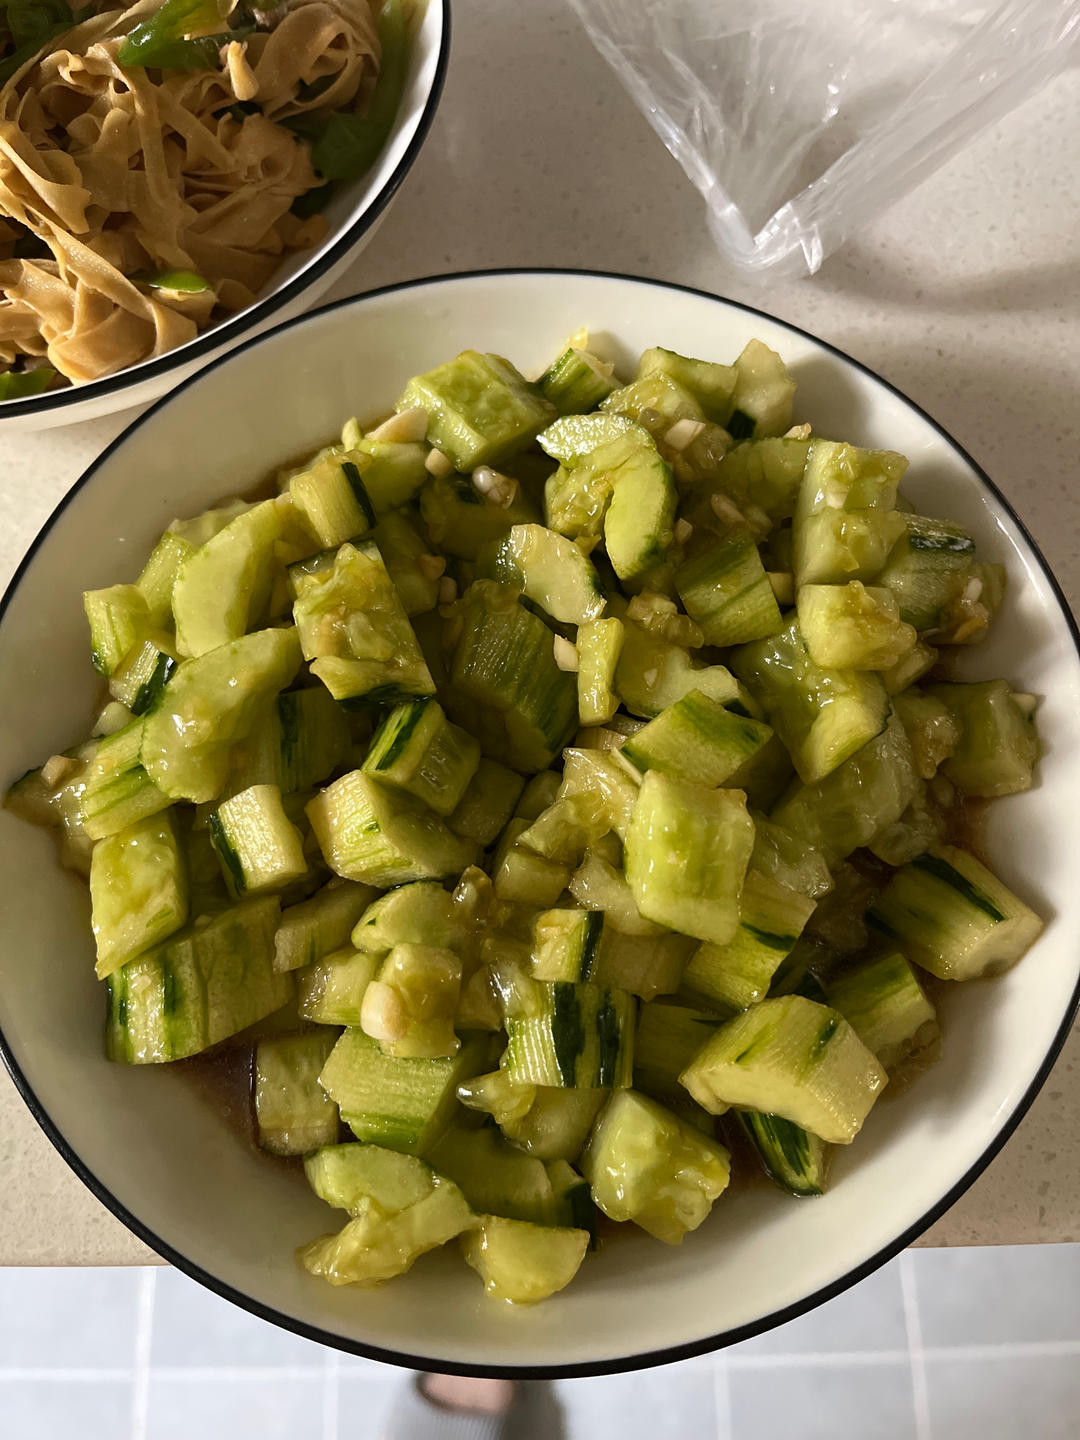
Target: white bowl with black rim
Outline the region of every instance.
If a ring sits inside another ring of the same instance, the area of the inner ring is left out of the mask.
[[[964,656],[968,674],[1005,676],[1041,697],[1039,723],[1045,749],[1036,789],[990,805],[982,848],[995,869],[1047,919],[1043,935],[1019,966],[997,980],[946,989],[943,1057],[901,1094],[881,1100],[855,1143],[838,1155],[827,1195],[797,1202],[762,1185],[725,1195],[707,1222],[675,1249],[635,1232],[599,1250],[564,1293],[531,1310],[492,1304],[453,1247],[422,1258],[410,1274],[374,1292],[331,1288],[300,1270],[294,1248],[339,1222],[308,1190],[301,1175],[246,1146],[212,1100],[166,1068],[112,1066],[102,1057],[103,989],[95,982],[85,889],[56,865],[50,836],[0,813],[0,864],[7,894],[0,920],[0,1047],[26,1102],[66,1160],[113,1212],[160,1254],[223,1296],[263,1317],[324,1343],[382,1360],[447,1371],[541,1376],[601,1373],[666,1362],[745,1338],[812,1308],[881,1265],[939,1216],[999,1151],[1043,1082],[1070,1026],[1080,991],[1080,895],[1073,864],[1080,847],[1080,663],[1077,630],[1056,583],[1023,526],[992,482],[928,416],[875,374],[799,329],[707,294],[647,281],[583,272],[511,271],[428,279],[340,302],[257,337],[205,369],[136,421],[83,476],[44,528],[11,585],[0,613],[0,688],[7,712],[0,738],[0,784],[86,733],[100,694],[88,660],[80,592],[134,575],[157,535],[175,515],[195,512],[252,483],[282,460],[323,444],[349,415],[374,416],[390,408],[405,379],[468,347],[494,350],[537,372],[580,325],[624,368],[650,344],[724,360],[756,336],[783,353],[798,382],[797,416],[860,444],[896,448],[912,460],[904,489],[919,508],[957,520],[972,529],[984,555],[1008,566],[1009,597],[987,643]],[[290,373],[290,406],[265,405],[278,374]]]
[[[199,369],[258,334],[303,312],[322,296],[371,241],[426,140],[439,103],[449,60],[450,36],[450,0],[425,0],[412,40],[404,89],[390,136],[371,169],[358,180],[339,183],[326,207],[327,233],[318,246],[287,253],[253,304],[202,332],[184,345],[91,382],[55,388],[36,396],[0,402],[0,429],[28,432],[59,427],[143,405],[176,388]]]

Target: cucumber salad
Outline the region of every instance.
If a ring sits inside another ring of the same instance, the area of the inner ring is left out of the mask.
[[[98,975],[107,985],[106,1054],[124,1065],[181,1061],[230,1041],[252,1055],[255,1138],[272,1155],[300,1158],[330,1231],[298,1251],[300,1265],[333,1284],[378,1285],[454,1239],[493,1298],[535,1303],[568,1285],[606,1221],[635,1225],[670,1245],[703,1223],[737,1167],[759,1171],[795,1197],[823,1193],[834,1146],[850,1144],[888,1083],[931,1056],[939,1040],[934,1000],[943,983],[993,975],[1021,958],[1043,923],[966,845],[973,803],[1029,789],[1039,751],[1031,697],[1002,679],[948,680],[952,648],[980,641],[1005,597],[1005,575],[955,522],[914,512],[901,491],[907,460],[793,425],[794,383],[778,354],[754,340],[728,365],[652,348],[621,378],[577,336],[535,382],[499,356],[469,351],[406,384],[392,417],[367,432],[349,419],[339,441],[275,477],[258,501],[236,499],[168,527],[135,580],[85,594],[92,658],[110,693],[91,738],[17,781],[6,805],[59,831],[62,859],[88,876]]]

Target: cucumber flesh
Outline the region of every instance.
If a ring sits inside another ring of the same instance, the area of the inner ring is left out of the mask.
[[[415,880],[456,876],[475,859],[475,846],[450,832],[439,816],[411,796],[384,787],[362,771],[353,771],[328,786],[306,806],[306,813],[320,848],[332,870],[347,879],[384,888]]]
[[[685,1234],[701,1225],[730,1180],[730,1158],[725,1148],[649,1098],[628,1089],[617,1093],[601,1114],[583,1157],[582,1165],[598,1207],[614,1221],[632,1221],[666,1244],[680,1244]]]
[[[269,629],[246,635],[180,664],[156,707],[144,720],[140,760],[151,780],[168,796],[200,803],[214,799],[224,787],[229,769],[229,747],[247,735],[255,723],[263,704],[292,681],[301,663],[300,644],[295,629]]]
[[[596,619],[603,611],[605,604],[595,569],[582,550],[571,541],[544,526],[532,525],[513,525],[499,547],[502,567],[519,576],[523,593],[556,621],[577,625]]]
[[[254,1100],[259,1147],[277,1155],[302,1155],[337,1141],[339,1123],[337,1106],[318,1083],[318,1076],[336,1038],[336,1031],[326,1029],[293,1035],[265,1037],[256,1045],[254,1065]]]
[[[626,840],[627,877],[640,913],[654,922],[721,945],[731,940],[737,928],[739,895],[754,842],[754,828],[741,791],[709,790],[649,771],[643,782]]]
[[[97,950],[96,972],[100,980],[179,930],[188,917],[188,899],[186,867],[169,811],[138,821],[95,845],[90,870],[92,924]]]
[[[510,363],[498,355],[464,351],[454,360],[409,381],[395,407],[398,411],[422,406],[428,414],[427,441],[450,458],[458,471],[466,472],[481,464],[494,465],[527,446],[556,415],[555,406],[535,387],[528,383]]]
[[[808,1130],[826,1142],[847,1144],[854,1138],[888,1079],[884,1070],[840,1013],[795,994],[762,1001],[721,1026],[683,1073],[681,1082],[705,1109],[713,1111],[718,1104],[779,1115]]]
[[[177,648],[183,656],[199,656],[244,635],[258,620],[269,597],[272,568],[275,562],[275,544],[283,534],[283,511],[277,501],[270,500],[244,511],[193,553],[180,568],[172,593]]]
[[[1034,942],[1044,926],[1041,920],[978,860],[955,847],[947,846],[927,852],[896,872],[866,917],[871,926],[917,965],[942,979],[964,980],[1000,973],[1016,962]]]
[[[407,1272],[419,1256],[448,1242],[475,1224],[474,1215],[454,1183],[436,1178],[436,1185],[427,1197],[391,1216],[376,1201],[368,1200],[338,1234],[323,1236],[297,1251],[298,1262],[311,1273],[335,1285],[353,1284],[366,1289]]]
[[[487,1296],[514,1304],[534,1304],[565,1288],[575,1276],[589,1246],[591,1236],[584,1230],[544,1226],[483,1214],[477,1227],[462,1236],[462,1248],[466,1262],[481,1276]]]

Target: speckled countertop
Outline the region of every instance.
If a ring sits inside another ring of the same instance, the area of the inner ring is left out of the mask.
[[[825,264],[814,280],[749,284],[728,272],[708,240],[700,199],[583,36],[561,0],[517,6],[508,26],[504,0],[473,0],[457,7],[450,78],[429,142],[374,241],[327,299],[426,274],[513,264],[602,268],[683,282],[759,306],[808,329],[871,366],[921,404],[967,448],[1008,495],[1040,544],[1075,610],[1080,604],[1080,488],[1074,483],[1080,442],[1080,197],[1080,87],[1073,69],[994,128]],[[920,1243],[946,1245],[1064,1241],[1080,1237],[1080,1040],[1076,1032],[1031,1112],[987,1172]],[[142,1264],[155,1258],[93,1199],[41,1135],[6,1076],[0,1075],[0,1264]],[[88,463],[133,417],[132,412],[39,437],[0,436],[0,586],[6,582],[41,523]]]

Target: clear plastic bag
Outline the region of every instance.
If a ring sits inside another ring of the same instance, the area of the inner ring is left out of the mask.
[[[953,0],[829,0],[819,7],[797,0],[568,0],[599,50],[706,200],[710,228],[721,253],[744,272],[814,273],[830,252],[988,126],[1077,59],[1080,0],[1009,0],[998,6]]]

